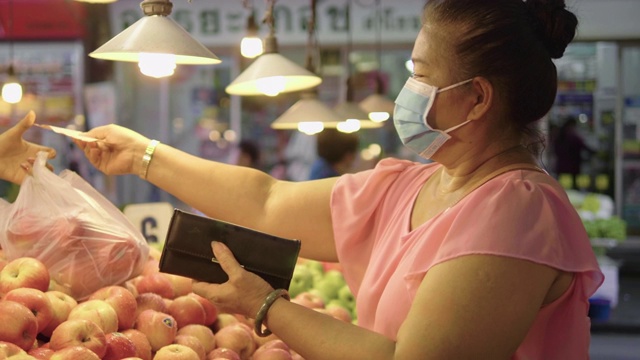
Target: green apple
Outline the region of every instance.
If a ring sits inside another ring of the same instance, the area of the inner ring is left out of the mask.
[[[345,284],[339,281],[334,278],[328,277],[325,276],[314,284],[314,288],[318,291],[323,298],[329,301],[338,298],[338,292]]]
[[[314,283],[318,281],[324,277],[324,267],[322,263],[318,261],[312,260],[307,260],[304,264],[311,272],[313,276]]]
[[[343,287],[339,289],[337,297],[345,306],[352,314],[355,313],[355,309],[356,301],[355,297],[348,286],[349,285],[344,285]]]
[[[289,293],[291,298],[295,297],[299,294],[308,290],[311,289],[314,283],[313,274],[309,268],[304,264],[299,264],[295,266],[292,276],[292,279],[289,288]]]

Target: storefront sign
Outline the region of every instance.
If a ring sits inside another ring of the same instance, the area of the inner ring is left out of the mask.
[[[163,244],[165,240],[166,234],[170,223],[174,208],[170,203],[163,202],[157,203],[144,203],[127,205],[122,212],[142,234],[149,244]]]
[[[47,40],[80,39],[85,35],[85,9],[82,3],[68,0],[16,0],[8,1],[0,1],[0,39],[25,40]]]
[[[421,25],[421,17],[424,0],[405,0],[383,1],[379,12],[374,0],[354,1],[352,11],[348,12],[348,2],[343,0],[319,0],[317,4],[316,29],[317,38],[321,45],[346,44],[350,38],[355,43],[367,43],[371,44],[376,42],[376,24],[380,22],[382,29],[380,40],[383,43],[407,43],[412,44]],[[194,0],[190,1],[174,1],[171,17],[175,20],[201,42],[209,47],[237,46],[246,31],[246,23],[249,11],[242,6],[243,1],[212,1]],[[307,22],[310,15],[310,2],[299,0],[280,0],[275,3],[274,12],[276,35],[280,45],[305,45],[307,40]],[[142,15],[139,0],[121,0],[110,5],[112,30],[114,36],[138,20]],[[266,8],[265,2],[256,0],[254,4],[254,12],[259,23],[262,19]],[[259,24],[262,37],[268,33],[268,27],[264,24]]]

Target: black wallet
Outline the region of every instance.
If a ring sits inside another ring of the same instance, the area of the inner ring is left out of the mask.
[[[227,281],[228,277],[216,260],[211,249],[211,242],[215,240],[226,244],[244,269],[259,275],[275,289],[281,288],[288,289],[297,260],[300,248],[300,240],[282,238],[223,221],[190,213],[175,208],[168,230],[159,264],[161,272],[184,276],[200,281],[212,283],[223,283]]]

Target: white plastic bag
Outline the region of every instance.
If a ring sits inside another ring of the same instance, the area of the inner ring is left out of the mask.
[[[0,245],[9,260],[27,256],[37,258],[47,266],[52,280],[66,292],[77,299],[84,299],[97,289],[109,285],[119,284],[141,273],[148,258],[149,248],[143,236],[110,201],[100,194],[88,183],[71,170],[63,170],[59,176],[46,168],[47,153],[41,152],[37,156],[32,175],[26,178],[14,203],[0,205]]]

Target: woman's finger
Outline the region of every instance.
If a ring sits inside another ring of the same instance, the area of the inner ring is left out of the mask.
[[[230,279],[238,274],[242,269],[241,265],[237,262],[233,254],[226,245],[218,241],[212,241],[211,246],[215,257],[218,261],[222,268],[229,277]]]

